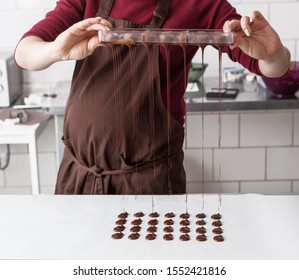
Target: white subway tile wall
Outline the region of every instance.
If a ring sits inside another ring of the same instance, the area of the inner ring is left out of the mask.
[[[203,184],[205,192],[217,193],[217,186],[222,182],[223,192],[254,193],[281,193],[299,193],[299,115],[298,110],[272,110],[268,111],[221,112],[221,125],[223,132],[227,130],[233,132],[231,137],[223,133],[219,148],[219,137],[218,130],[219,124],[215,119],[215,113],[207,112],[203,113],[188,113],[187,118],[186,128],[187,134],[185,164],[187,172],[188,188],[190,192],[200,192]],[[204,141],[202,146],[201,130],[202,116],[204,120]],[[204,158],[202,155],[204,150]]]
[[[288,148],[280,147],[274,148],[270,147],[272,148],[267,148],[267,179],[272,180],[290,180],[295,179],[299,180],[299,147],[294,147]]]
[[[260,180],[264,180],[265,176],[265,150],[261,148],[241,148],[243,149],[235,148],[234,149],[228,148],[223,148],[221,149],[215,149],[214,160],[214,168],[215,180],[223,181],[227,181]]]
[[[240,147],[255,146],[288,146],[292,145],[293,139],[293,114],[290,112],[268,112],[267,114],[256,112],[249,114],[241,114],[240,141]]]
[[[197,193],[203,191],[213,193],[223,192],[232,193],[299,193],[299,110],[285,110],[283,111],[225,112],[221,113],[221,133],[219,129],[219,117],[217,113],[205,112],[203,121],[201,113],[195,114],[188,114],[186,128],[186,138],[185,145],[186,149],[185,162],[189,191]],[[20,38],[34,23],[43,18],[46,12],[55,7],[56,0],[46,0],[42,1],[34,0],[0,0],[0,50],[8,50],[12,52]],[[293,60],[299,60],[299,33],[296,22],[299,10],[299,0],[230,0],[240,14],[249,15],[254,10],[260,10],[275,28],[286,46],[290,49]],[[0,194],[31,194],[31,187],[30,169],[27,145],[11,145],[11,163],[6,171],[0,171]],[[56,152],[55,148],[54,121],[50,120],[47,127],[38,139],[39,163],[42,193],[49,194],[54,192],[57,168],[55,160]],[[47,70],[36,72],[24,71],[24,93],[35,92],[50,92],[58,81],[71,79],[74,62],[56,63]],[[205,62],[209,64],[205,77],[218,75],[218,54],[214,48],[208,46],[205,50]],[[223,60],[223,66],[236,65],[224,55]],[[201,51],[197,53],[195,61],[202,61]],[[221,140],[219,148],[219,133],[221,134]]]

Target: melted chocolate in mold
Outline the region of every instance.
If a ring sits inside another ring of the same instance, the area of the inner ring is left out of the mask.
[[[127,218],[128,217],[128,213],[126,212],[122,212],[124,213],[120,213],[118,216],[118,218],[123,219]]]
[[[165,220],[164,223],[166,225],[173,225],[174,223],[175,222],[171,219],[167,219],[169,220]]]
[[[139,239],[140,235],[139,233],[133,233],[128,236],[128,237],[130,240],[134,240]]]
[[[159,214],[156,212],[152,212],[154,213],[150,213],[149,216],[150,217],[155,218],[159,217]]]
[[[215,234],[222,234],[223,232],[222,228],[220,227],[216,227],[218,228],[215,228],[211,231]]]
[[[221,235],[216,235],[216,237],[215,235],[213,239],[218,242],[223,242],[224,241],[224,237]]]
[[[172,212],[168,212],[170,213],[166,213],[165,216],[167,218],[174,218],[175,216],[176,215]]]
[[[205,227],[200,227],[196,229],[196,232],[200,234],[202,234],[206,233],[206,231]]]
[[[190,240],[190,236],[188,234],[184,234],[180,236],[180,240],[183,241],[189,241]]]
[[[149,225],[153,225],[153,226],[158,224],[158,220],[157,219],[153,219],[149,221],[148,224]]]
[[[115,233],[116,232],[121,232],[125,230],[125,227],[122,225],[120,225],[114,228]]]
[[[140,226],[135,226],[131,228],[130,231],[133,232],[140,232],[141,228]]]
[[[180,220],[180,225],[183,226],[189,226],[190,225],[190,221],[186,219],[181,221]]]
[[[165,227],[164,227],[163,231],[169,233],[170,233],[174,231],[173,227],[169,226]]]
[[[221,227],[222,226],[222,222],[219,220],[215,221],[211,224],[216,227]]]
[[[116,225],[123,225],[127,222],[126,219],[120,219],[116,221]]]
[[[119,232],[117,233],[116,233],[111,236],[113,240],[114,239],[119,239],[123,238],[124,234],[120,232]]]
[[[196,217],[196,218],[201,219],[207,218],[205,217],[207,216],[203,213],[199,213],[201,214],[197,214]]]
[[[146,240],[155,240],[156,238],[156,234],[152,233],[146,235]]]
[[[196,221],[196,225],[206,225],[206,223],[203,219],[201,220]]]
[[[180,216],[181,219],[188,219],[190,216],[190,214],[188,213],[182,213]]]
[[[169,241],[173,240],[173,235],[170,233],[166,234],[163,236],[163,238],[164,240]]]
[[[157,231],[157,227],[156,226],[152,226],[148,228],[147,231],[147,232],[152,233],[153,233]]]
[[[190,228],[188,227],[181,227],[180,230],[180,232],[185,233],[189,233],[190,232]]]
[[[142,221],[139,217],[139,219],[134,220],[130,223],[133,225],[139,225],[143,222]]]
[[[219,214],[214,214],[210,217],[214,220],[220,220],[222,216],[220,215],[222,214],[217,213]]]
[[[134,217],[136,217],[140,218],[144,216],[144,213],[142,212],[138,212],[134,214]]]
[[[207,240],[207,238],[205,234],[201,234],[197,236],[196,239],[198,241],[203,242]]]

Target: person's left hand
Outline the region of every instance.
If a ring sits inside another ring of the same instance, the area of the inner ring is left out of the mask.
[[[232,20],[226,22],[223,28],[224,32],[235,32],[235,39],[234,43],[231,47],[231,49],[238,47],[245,53],[252,57],[256,59],[262,60],[266,60],[270,58],[280,52],[283,47],[282,43],[278,35],[274,29],[270,25],[260,12],[254,11],[250,17],[244,16],[239,20]]]

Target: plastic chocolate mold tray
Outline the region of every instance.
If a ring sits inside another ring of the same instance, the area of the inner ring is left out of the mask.
[[[234,33],[230,32],[223,32],[219,30],[203,30],[193,29],[189,30],[171,29],[113,29],[111,30],[99,31],[99,42],[106,44],[156,44],[191,45],[229,45],[233,44],[234,40]]]

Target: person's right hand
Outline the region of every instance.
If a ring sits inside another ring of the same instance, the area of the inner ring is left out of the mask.
[[[100,17],[95,18],[89,18],[76,23],[58,36],[53,43],[54,47],[58,54],[61,60],[80,60],[92,54],[95,49],[101,45],[98,39],[98,30],[109,30],[113,27],[110,22]]]

